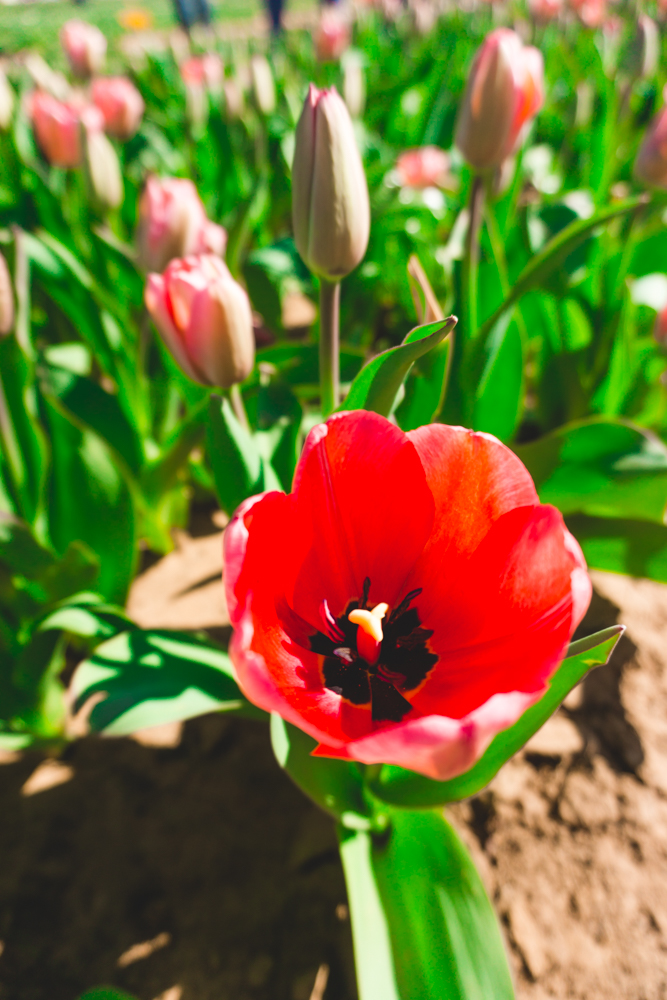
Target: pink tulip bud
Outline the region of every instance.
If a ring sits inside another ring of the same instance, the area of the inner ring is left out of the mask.
[[[191,180],[171,178],[161,179],[154,176],[149,176],[139,202],[139,219],[137,231],[137,248],[139,264],[146,270],[160,272],[175,258],[204,253],[224,254],[226,242],[226,233],[224,229],[208,220],[204,206]]]
[[[130,80],[124,77],[102,77],[95,80],[92,87],[92,100],[102,113],[105,124],[105,130],[111,135],[121,140],[127,140],[135,134],[140,126],[144,111],[144,102],[142,96]]]
[[[370,230],[370,208],[368,190],[362,162],[356,143],[353,126],[346,106],[334,88],[321,91],[311,84],[296,131],[292,179],[292,212],[295,242],[299,253],[310,270],[324,278],[335,281],[340,280],[358,265],[366,252]]]
[[[315,46],[318,60],[322,62],[331,62],[338,61],[350,44],[350,29],[348,24],[336,10],[325,10],[321,17],[315,36]]]
[[[66,102],[59,101],[50,94],[37,90],[31,95],[30,112],[37,141],[46,158],[52,165],[69,168],[77,166],[81,163],[82,157],[81,128],[91,132],[102,131],[104,123],[102,113],[93,105],[82,105],[74,101]]]
[[[201,56],[193,56],[185,60],[180,66],[181,76],[186,86],[196,86],[205,88],[214,93],[219,93],[222,88],[224,77],[224,65],[220,57],[213,53],[208,53]]]
[[[14,299],[11,279],[5,258],[1,253],[0,256],[0,335],[5,335],[10,332],[14,324]]]
[[[106,55],[107,41],[104,35],[97,27],[79,20],[74,19],[67,22],[61,30],[60,37],[62,45],[74,75],[82,78],[86,78],[100,71],[103,67]]]
[[[571,5],[585,26],[593,29],[601,27],[605,22],[608,16],[607,7],[607,0],[570,0]]]
[[[634,167],[634,173],[638,180],[649,186],[667,189],[667,105],[664,105],[652,121],[641,143]]]
[[[224,262],[214,255],[202,255],[173,260],[162,275],[149,274],[145,292],[145,303],[165,344],[177,363],[188,377],[202,384],[226,388],[245,379],[251,372],[254,361],[254,342],[252,312],[246,292],[233,278]]]
[[[433,145],[403,152],[398,158],[396,166],[401,185],[406,187],[423,188],[437,186],[445,186],[448,179],[450,162],[447,153]]]
[[[525,47],[517,34],[508,28],[499,28],[490,33],[477,53],[468,80],[457,123],[456,144],[468,162],[479,172],[497,168],[520,145],[525,127],[542,106],[544,99],[543,55],[535,47]]]

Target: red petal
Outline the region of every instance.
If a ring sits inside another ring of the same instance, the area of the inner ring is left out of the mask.
[[[583,603],[581,568],[566,541],[567,534],[560,513],[548,505],[534,508],[518,508],[499,519],[471,558],[448,564],[445,572],[432,572],[424,584],[426,601],[416,600],[423,626],[435,631],[428,645],[440,656],[440,661],[411,701],[422,714],[436,713],[460,719],[499,692],[539,692],[561,658],[573,630],[573,581],[578,589],[578,611]]]
[[[321,601],[325,597],[334,616],[343,615],[350,600],[361,597],[365,577],[371,578],[369,603],[394,603],[402,597],[406,579],[420,555],[432,529],[434,510],[433,500],[416,450],[405,434],[386,419],[372,412],[355,411],[334,416],[326,423],[326,434],[319,425],[310,435],[296,474],[296,522],[308,545],[303,547],[304,559],[293,592],[293,607],[304,618],[317,623]]]

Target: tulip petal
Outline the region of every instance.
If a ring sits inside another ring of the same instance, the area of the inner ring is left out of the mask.
[[[383,762],[407,768],[437,780],[446,780],[466,771],[479,759],[497,733],[511,726],[539,696],[515,692],[495,694],[485,703],[463,719],[454,719],[439,715],[430,715],[408,721],[348,743],[342,750],[322,744],[313,751],[313,756],[331,757],[349,759],[368,764]]]
[[[146,307],[155,323],[165,344],[179,366],[189,378],[197,382],[201,382],[201,375],[193,366],[188,356],[182,341],[181,336],[175,324],[167,302],[164,276],[157,274],[149,274],[144,295]]]

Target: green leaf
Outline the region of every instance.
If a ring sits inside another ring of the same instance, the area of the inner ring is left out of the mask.
[[[90,430],[78,427],[45,397],[44,406],[51,434],[53,460],[50,487],[50,521],[51,539],[57,551],[64,553],[70,543],[76,540],[84,541],[100,560],[99,592],[107,599],[120,604],[124,602],[136,565],[135,517],[130,492],[104,441]]]
[[[92,730],[109,735],[125,735],[140,729],[193,717],[213,711],[246,710],[248,714],[256,713],[243,697],[234,679],[230,661],[225,652],[197,641],[188,635],[169,631],[146,631],[136,629],[120,634],[98,646],[92,655],[77,667],[70,685],[76,712],[94,695],[105,695],[93,708],[89,719]]]
[[[354,380],[347,396],[339,410],[367,409],[387,416],[391,413],[398,391],[414,362],[442,341],[454,329],[457,320],[454,316],[445,320],[415,328],[406,337],[403,344],[383,352],[364,366]]]
[[[173,484],[179,472],[186,463],[191,453],[204,436],[206,427],[205,416],[209,400],[204,399],[181,421],[164,443],[159,457],[146,465],[141,478],[142,490],[148,498],[160,498]]]
[[[607,518],[597,518],[576,514],[567,518],[567,525],[581,546],[588,566],[593,569],[626,574],[637,577],[650,579],[667,584],[667,526],[644,521]]]
[[[12,571],[29,579],[35,579],[42,575],[48,568],[56,562],[56,557],[51,551],[40,544],[35,537],[31,528],[24,522],[11,515],[0,512],[0,562]]]
[[[222,509],[231,515],[243,500],[263,491],[283,488],[269,462],[261,455],[251,434],[238,421],[228,400],[220,396],[212,395],[210,400],[207,433],[208,452],[213,472],[218,499]]]
[[[499,321],[486,343],[486,363],[479,383],[477,387],[473,418],[473,429],[480,431],[485,431],[493,434],[503,441],[508,441],[513,437],[521,415],[524,392],[524,369],[522,340],[518,324],[509,311]]]
[[[405,397],[396,409],[396,416],[399,426],[406,431],[431,423],[437,418],[444,402],[453,344],[453,332],[415,362],[405,382]]]
[[[363,799],[363,784],[360,766],[353,762],[333,759],[311,757],[312,751],[318,743],[303,731],[282,719],[278,714],[271,713],[271,737],[274,753],[280,765],[300,788],[319,806],[344,824],[356,828],[362,827],[366,829],[370,827],[370,812]]]
[[[143,450],[140,436],[127,418],[116,397],[107,392],[90,379],[76,374],[70,370],[45,364],[41,369],[42,381],[42,391],[56,397],[80,424],[89,427],[111,446],[125,462],[132,473],[137,474],[143,462]]]
[[[366,832],[340,831],[340,848],[348,891],[357,973],[359,1000],[498,1000],[513,1000],[514,994],[504,946],[497,919],[472,859],[453,828],[436,812],[389,810],[391,822],[387,835],[374,837]]]
[[[384,801],[409,808],[426,808],[473,796],[487,785],[505,762],[519,750],[556,710],[572,688],[578,684],[590,669],[606,664],[625,626],[614,626],[570,645],[568,654],[549,682],[548,689],[539,701],[526,710],[513,726],[496,735],[485,752],[473,767],[463,774],[447,781],[436,781],[392,765],[384,765],[378,775],[370,784],[373,794]]]
[[[593,516],[653,521],[662,524],[667,500],[667,448],[655,435],[624,420],[600,417],[568,424],[534,442],[513,448],[534,478],[541,502],[554,504],[564,515],[583,513]]]
[[[43,502],[43,492],[47,463],[47,446],[39,423],[32,365],[27,360],[18,346],[15,337],[2,337],[0,341],[0,406],[5,410],[7,419],[0,426],[0,468],[5,462],[9,473],[7,480],[13,488],[13,498],[18,509],[27,522],[33,523]]]
[[[137,1000],[134,996],[114,987],[106,987],[97,987],[87,991],[78,998],[78,1000]]]
[[[579,219],[564,227],[536,253],[518,276],[505,300],[481,326],[475,339],[476,362],[479,368],[483,368],[483,358],[482,351],[484,343],[491,334],[500,318],[527,292],[533,288],[545,285],[551,275],[566,262],[568,258],[597,228],[613,219],[637,210],[646,203],[646,196],[642,195],[601,209],[588,219]]]

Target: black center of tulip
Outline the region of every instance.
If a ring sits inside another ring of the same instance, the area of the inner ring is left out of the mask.
[[[323,671],[324,685],[354,705],[371,705],[373,721],[399,721],[413,708],[403,693],[417,688],[437,662],[438,656],[429,651],[427,643],[434,631],[422,627],[417,610],[409,605],[421,592],[421,588],[409,592],[383,622],[383,636],[377,663],[370,664],[360,656],[357,650],[357,634],[359,626],[349,621],[348,616],[354,609],[367,609],[370,580],[365,578],[361,599],[350,601],[343,616],[336,618],[329,614],[327,620],[327,632],[318,632],[309,637],[310,649],[324,657]]]

